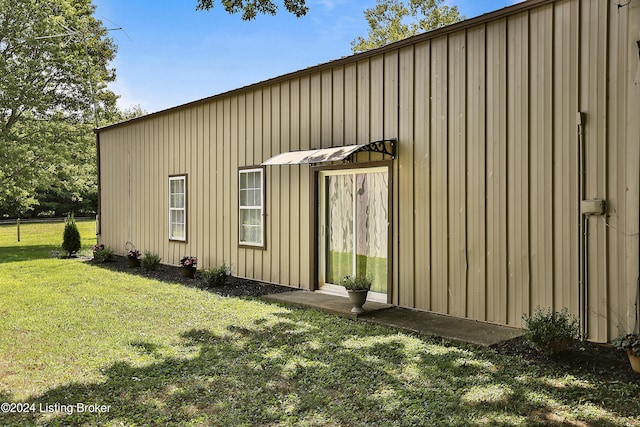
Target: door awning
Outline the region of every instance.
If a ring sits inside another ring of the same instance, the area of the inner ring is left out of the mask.
[[[281,153],[266,160],[261,165],[280,165],[311,164],[339,161],[343,161],[358,152],[375,152],[390,155],[392,159],[395,158],[395,139],[391,140],[386,140],[378,141],[362,144],[310,150],[294,151]],[[386,148],[388,143],[391,148]]]

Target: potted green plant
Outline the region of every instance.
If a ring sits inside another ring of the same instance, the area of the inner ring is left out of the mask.
[[[96,244],[91,247],[91,251],[92,249],[94,259],[97,259],[99,256],[99,252],[104,250],[105,249],[105,245],[103,244]]]
[[[640,373],[640,334],[627,334],[616,338],[612,340],[612,344],[617,348],[626,352],[628,356],[633,371]]]
[[[365,310],[362,308],[367,299],[368,291],[370,290],[372,282],[369,278],[362,276],[355,276],[347,275],[341,280],[340,284],[347,290],[349,299],[352,305],[351,313],[358,314],[364,313]]]
[[[183,277],[193,277],[197,267],[197,257],[191,256],[185,256],[180,260],[181,268],[181,272]]]
[[[132,249],[127,252],[128,266],[133,268],[134,267],[140,267],[141,263],[140,258],[141,258],[141,254],[139,250],[135,249]]]
[[[92,246],[93,256],[95,262],[103,263],[112,261],[114,258],[114,252],[112,248],[103,244],[102,244]]]

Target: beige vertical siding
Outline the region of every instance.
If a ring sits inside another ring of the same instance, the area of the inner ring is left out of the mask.
[[[517,324],[522,315],[528,311],[529,303],[528,299],[531,285],[529,251],[531,235],[530,230],[529,151],[530,147],[529,132],[529,113],[530,93],[528,89],[529,70],[528,44],[529,40],[528,13],[523,13],[510,18],[507,23],[507,179],[507,239],[508,271],[507,294],[507,324]]]
[[[414,46],[413,65],[418,72],[414,72],[414,95],[410,101],[404,100],[401,105],[408,111],[413,111],[414,125],[410,127],[413,131],[412,145],[413,164],[404,163],[409,170],[413,169],[413,176],[406,179],[399,177],[399,181],[404,183],[407,179],[411,179],[414,185],[412,202],[413,210],[408,209],[398,214],[399,221],[413,221],[414,227],[412,235],[417,236],[412,246],[414,263],[413,268],[401,270],[405,274],[409,273],[413,275],[402,281],[403,293],[409,292],[406,288],[413,288],[414,302],[413,306],[420,307],[431,307],[432,272],[431,263],[431,240],[424,238],[430,230],[431,218],[431,189],[429,177],[431,173],[431,154],[429,140],[430,118],[431,78],[430,74],[431,42],[427,41]],[[406,153],[400,150],[399,157],[405,157]],[[400,252],[396,255],[402,259],[404,253]],[[401,120],[402,132],[406,126]],[[401,117],[406,116],[401,108]],[[412,230],[407,230],[402,235],[406,235]]]
[[[507,289],[508,277],[507,240],[507,213],[505,208],[507,197],[507,90],[507,57],[506,38],[502,36],[506,33],[507,23],[505,19],[486,24],[486,49],[487,53],[486,68],[486,107],[488,112],[486,122],[486,169],[487,191],[486,195],[487,219],[487,301],[487,321],[498,323],[507,323]]]
[[[487,319],[487,281],[487,259],[486,255],[487,247],[487,211],[486,126],[487,114],[485,102],[486,78],[486,30],[483,26],[468,30],[466,37],[466,49],[468,53],[466,72],[466,135],[466,190],[465,199],[466,207],[465,224],[467,235],[466,257],[467,267],[465,316],[480,319]]]
[[[598,35],[607,34],[608,8],[607,2],[589,2],[581,5],[580,13],[581,21],[581,38],[584,42],[580,46],[582,83],[580,93],[580,109],[588,113],[586,130],[590,131],[585,136],[585,166],[586,172],[585,195],[586,199],[599,198],[607,199],[606,185],[607,146],[615,142],[606,139],[607,119],[606,115],[607,79],[607,60],[606,38]],[[608,304],[606,263],[599,262],[598,248],[606,244],[604,227],[597,226],[598,218],[589,218],[587,222],[587,247],[589,252],[587,262],[587,305],[589,313],[589,321],[588,326],[592,334],[599,336],[606,336],[606,323],[597,320],[598,315],[607,318]]]
[[[448,245],[449,241],[449,214],[448,155],[447,136],[448,87],[446,78],[448,61],[447,40],[445,36],[431,41],[431,68],[430,72],[431,80],[431,117],[426,121],[430,124],[429,134],[431,153],[431,160],[430,175],[426,177],[431,187],[431,198],[430,227],[425,235],[415,237],[419,239],[427,239],[431,244],[431,257],[429,261],[432,269],[431,306],[421,308],[446,313],[448,309],[449,281],[448,273],[449,257]],[[416,144],[423,144],[425,141],[416,141]],[[404,161],[399,157],[399,164]],[[417,259],[422,254],[416,254]],[[402,202],[399,210],[403,209]]]
[[[634,315],[638,316],[638,307],[640,300],[637,270],[627,266],[634,263],[634,256],[640,252],[638,235],[640,200],[636,195],[640,193],[639,166],[633,159],[640,159],[640,122],[637,118],[640,110],[640,70],[638,46],[633,44],[634,37],[640,40],[640,5],[635,2],[631,10],[619,20],[618,30],[612,38],[616,43],[611,50],[611,58],[619,67],[616,73],[616,80],[621,83],[611,95],[619,98],[615,109],[610,110],[615,118],[613,131],[618,133],[611,138],[622,143],[616,148],[616,155],[611,155],[612,161],[621,168],[611,168],[610,171],[618,175],[618,182],[610,184],[617,195],[618,207],[610,219],[612,226],[616,230],[614,243],[610,247],[616,246],[617,252],[612,254],[611,259],[615,260],[612,270],[617,273],[612,282],[619,284],[613,291],[613,305],[617,309],[609,323],[612,336],[630,331],[630,320]],[[632,35],[631,41],[627,35]]]
[[[607,326],[610,337],[630,330],[630,320],[634,314],[636,308],[634,304],[638,301],[638,278],[635,270],[629,268],[638,252],[638,225],[640,221],[638,213],[638,177],[640,173],[637,161],[640,157],[640,127],[638,119],[640,108],[640,56],[639,47],[632,42],[640,39],[640,4],[634,3],[629,11],[619,14],[617,7],[611,6],[608,11],[610,34],[607,47],[608,57],[608,76],[611,83],[607,101],[607,113],[610,118],[607,127],[607,140],[611,141],[607,159],[606,184],[607,198],[610,202],[606,224],[601,217],[597,226],[605,230],[609,252],[606,258],[606,270],[608,274],[609,313]],[[629,40],[629,34],[633,37]]]
[[[238,248],[237,168],[255,165],[280,152],[369,142],[386,138],[397,138],[397,157],[393,162],[392,268],[391,301],[397,305],[521,327],[522,317],[540,306],[579,312],[579,230],[580,226],[577,113],[585,113],[585,197],[607,200],[607,215],[587,218],[587,337],[601,342],[633,328],[638,277],[639,173],[640,167],[638,53],[640,6],[636,0],[623,7],[601,0],[532,0],[497,13],[376,50],[101,130],[102,241],[122,253],[128,240],[140,249],[158,252],[166,263],[177,264],[182,255],[199,255],[202,268],[230,262],[236,275],[313,289],[316,239],[312,219],[316,204],[311,198],[312,178],[309,166],[275,166],[266,168],[266,250]],[[167,178],[173,174],[188,174],[188,242],[167,241]],[[358,163],[380,159],[380,155],[364,154],[357,157]]]
[[[577,17],[579,2],[564,2],[556,3],[553,8],[554,24],[552,86],[554,95],[551,106],[553,113],[552,119],[553,193],[552,203],[554,236],[552,245],[554,266],[552,279],[554,305],[558,307],[568,307],[572,313],[578,313],[578,272],[579,242],[578,168],[578,148],[576,116],[578,111],[578,70],[579,20],[571,17]]]
[[[370,107],[372,94],[370,79],[370,60],[357,61],[357,85],[356,100],[357,120],[355,124],[358,144],[365,143],[372,141],[370,130],[370,124],[372,119]],[[349,126],[355,126],[352,122]]]
[[[404,236],[413,236],[417,221],[424,221],[427,217],[417,212],[415,205],[416,197],[416,182],[413,175],[414,167],[415,130],[413,126],[415,121],[413,112],[416,104],[414,88],[415,70],[413,48],[406,48],[400,51],[399,88],[399,98],[402,100],[399,105],[399,123],[398,127],[399,155],[405,158],[406,162],[402,163],[394,172],[397,177],[396,182],[403,185],[402,191],[398,186],[394,189],[396,193],[406,194],[405,208],[399,211],[394,212],[393,218],[397,218],[394,229],[393,248],[393,253],[397,253],[396,262],[393,266],[394,280],[398,285],[392,292],[393,299],[396,304],[411,307],[415,306],[416,288],[424,285],[415,281],[416,274],[415,245],[398,245]],[[420,100],[421,105],[425,104]]]
[[[468,275],[467,244],[468,231],[466,224],[469,215],[466,204],[467,190],[467,171],[466,88],[467,73],[466,48],[466,33],[461,31],[448,36],[447,72],[442,74],[448,87],[446,107],[443,111],[448,119],[443,131],[447,133],[446,155],[447,159],[447,182],[448,190],[447,211],[449,226],[447,243],[449,260],[447,274],[449,282],[447,312],[456,316],[466,316]]]
[[[531,283],[529,307],[544,306],[553,302],[553,274],[554,268],[552,244],[553,234],[546,231],[549,226],[553,226],[553,182],[554,178],[552,150],[553,114],[552,103],[554,87],[553,80],[553,49],[552,38],[546,35],[553,32],[553,7],[549,5],[532,11],[529,18],[529,23],[532,36],[530,42],[530,78],[529,89],[531,97],[530,120],[530,190],[532,203],[530,207],[530,259]]]

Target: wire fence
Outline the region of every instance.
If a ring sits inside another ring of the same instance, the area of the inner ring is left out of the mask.
[[[21,233],[20,228],[21,224],[32,223],[57,223],[64,222],[65,218],[45,218],[23,219],[18,218],[14,219],[0,220],[0,225],[15,225],[17,234],[17,241],[20,242],[21,240]],[[96,217],[76,217],[75,219],[76,221],[91,220],[96,220]]]
[[[60,218],[44,218],[22,219],[10,219],[0,220],[0,225],[13,224],[38,223],[48,223],[63,222],[67,217],[62,217]],[[97,219],[94,217],[75,217],[75,221],[93,220]]]

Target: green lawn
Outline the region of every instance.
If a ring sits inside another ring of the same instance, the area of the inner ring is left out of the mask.
[[[28,260],[51,257],[53,252],[57,252],[64,256],[65,251],[61,248],[64,228],[64,222],[52,222],[48,223],[24,223],[20,225],[20,242],[18,242],[17,224],[5,225],[0,225],[0,263]],[[82,240],[82,253],[91,254],[90,247],[96,243],[96,223],[92,220],[76,221]]]
[[[590,377],[574,377],[529,366],[517,359],[496,355],[488,350],[459,345],[307,310],[288,308],[256,299],[224,298],[206,291],[115,272],[75,259],[48,258],[49,248],[60,244],[34,239],[33,250],[25,240],[19,245],[5,240],[10,234],[0,226],[0,258],[19,249],[25,260],[2,261],[0,276],[0,403],[8,403],[0,414],[0,425],[213,426],[263,425],[320,426],[473,425],[571,425],[640,426],[640,386],[598,382]],[[54,242],[61,239],[51,231]]]

